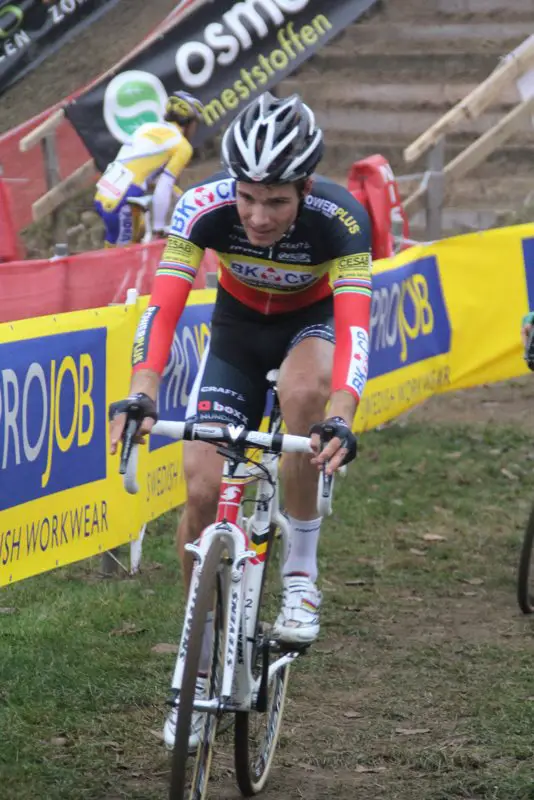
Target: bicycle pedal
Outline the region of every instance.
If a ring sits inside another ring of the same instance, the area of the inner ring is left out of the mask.
[[[283,654],[293,653],[297,653],[300,655],[306,654],[312,643],[295,643],[285,642],[278,640],[274,640],[270,642],[271,649],[275,652]]]

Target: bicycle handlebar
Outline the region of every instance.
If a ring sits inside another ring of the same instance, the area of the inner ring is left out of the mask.
[[[270,433],[247,430],[243,426],[225,425],[208,426],[204,424],[182,422],[160,421],[152,429],[152,433],[169,437],[177,440],[217,442],[221,442],[232,445],[245,445],[257,447],[277,453],[282,452],[295,452],[303,453],[312,452],[310,438],[288,434]]]
[[[198,441],[255,447],[277,453],[312,453],[311,438],[286,434],[264,432],[247,430],[243,426],[225,425],[219,425],[209,426],[199,423],[167,421],[163,420],[156,423],[151,430],[152,434],[162,435],[177,440]],[[129,493],[134,494],[138,492],[137,472],[138,446],[134,444],[129,455],[121,460],[121,471],[124,476],[124,486]]]

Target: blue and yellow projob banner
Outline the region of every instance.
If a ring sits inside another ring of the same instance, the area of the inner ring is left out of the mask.
[[[103,552],[136,538],[142,525],[185,501],[181,444],[154,435],[140,451],[138,495],[127,495],[118,472],[119,456],[109,456],[107,406],[128,394],[132,344],[136,327],[148,301],[143,297],[136,305],[105,308],[0,325],[0,586]],[[356,419],[356,429],[368,430],[392,419],[434,394],[517,377],[527,372],[522,356],[520,326],[522,314],[534,307],[534,223],[464,236],[410,249],[392,259],[377,262],[374,267],[369,356],[369,378]],[[194,291],[178,325],[158,396],[160,418],[182,420],[200,362],[208,342],[215,291]]]
[[[392,419],[435,394],[508,379],[528,372],[522,357],[520,327],[522,315],[534,307],[534,223],[461,236],[422,246],[413,247],[392,258],[374,264],[369,354],[369,377],[356,420],[356,430],[368,430]]]
[[[134,497],[125,493],[118,471],[118,456],[110,457],[107,424],[107,404],[127,395],[131,371],[131,348],[137,324],[147,299],[130,306],[120,306],[28,320],[0,325],[0,586],[103,552],[136,538],[143,522],[184,501],[179,445],[153,438],[140,459],[140,493]],[[195,291],[177,328],[160,395],[161,416],[183,420],[184,408],[209,331],[214,291]]]
[[[184,421],[187,404],[203,353],[209,341],[211,313],[215,295],[215,290],[199,290],[191,293],[190,298],[176,331],[173,341],[170,356],[163,374],[158,399],[158,414],[162,420]],[[142,524],[185,502],[185,487],[182,470],[182,444],[160,436],[151,436],[147,447],[141,448],[139,464]],[[147,304],[144,298],[143,311]]]

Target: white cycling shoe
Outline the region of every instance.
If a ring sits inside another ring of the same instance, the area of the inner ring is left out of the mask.
[[[188,745],[188,749],[190,753],[195,752],[199,744],[203,730],[205,719],[205,714],[194,710],[192,716],[190,733]],[[172,708],[165,722],[163,730],[163,736],[166,748],[170,750],[174,748],[176,733],[176,728],[178,712],[178,708]],[[208,679],[204,677],[197,677],[195,696],[198,699],[208,699]]]
[[[283,591],[282,608],[273,627],[273,637],[285,643],[294,644],[310,644],[316,640],[320,630],[319,619],[319,612],[322,596],[313,582],[308,576],[298,575],[292,575],[283,578]]]

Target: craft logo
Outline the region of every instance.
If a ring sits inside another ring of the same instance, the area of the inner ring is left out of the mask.
[[[120,73],[111,80],[106,89],[104,97],[103,110],[104,120],[109,131],[115,139],[124,144],[130,139],[135,130],[143,124],[162,122],[168,97],[162,82],[153,74],[145,71],[137,70],[131,70]]]
[[[22,341],[0,345],[0,364],[7,365],[0,370],[0,511],[40,497],[106,478],[106,421],[105,404],[106,352],[106,329],[102,328]]]
[[[451,340],[451,329],[443,294],[436,260],[434,256],[429,256],[390,271],[373,275],[372,282],[373,290],[371,310],[369,368],[369,377],[373,378],[423,360],[449,352]]]

